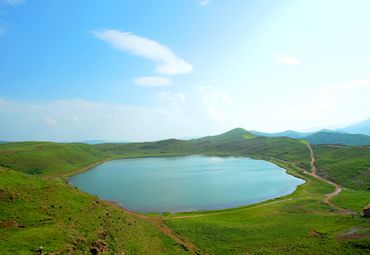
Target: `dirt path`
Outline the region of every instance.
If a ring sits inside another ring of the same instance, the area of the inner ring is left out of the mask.
[[[331,202],[330,203],[330,199],[336,196],[342,191],[342,187],[339,185],[335,183],[325,179],[321,177],[317,174],[318,171],[316,161],[316,157],[312,147],[309,143],[307,146],[310,152],[311,160],[311,172],[309,173],[308,174],[320,180],[330,184],[334,186],[335,187],[335,191],[329,194],[327,194],[323,200],[323,202],[335,209],[342,212],[348,213],[352,213],[351,211],[347,210],[336,205]]]
[[[121,207],[118,205],[120,209],[124,211],[125,213],[136,216],[137,217],[145,219],[151,222],[164,234],[169,237],[178,244],[185,250],[193,254],[200,255],[206,255],[208,254],[202,251],[193,244],[190,242],[179,236],[175,233],[167,226],[165,224],[162,218],[163,217],[157,216],[158,217],[153,216],[149,216],[138,213]],[[115,202],[110,202],[112,203],[116,205],[117,205]]]
[[[151,218],[151,221],[155,223],[159,228],[163,234],[167,235],[169,237],[177,243],[181,245],[185,250],[190,252],[193,254],[202,255],[206,255],[208,254],[202,251],[198,248],[195,245],[174,233],[172,229],[165,225],[165,224],[162,218],[160,217],[154,217],[156,218]]]

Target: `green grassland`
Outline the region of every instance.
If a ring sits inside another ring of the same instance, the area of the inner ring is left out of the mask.
[[[181,254],[186,252],[167,236],[161,233],[151,221],[124,212],[116,206],[106,202],[100,201],[97,197],[83,193],[68,185],[62,180],[40,178],[7,169],[0,168],[0,254],[33,254],[41,244],[45,247],[45,252],[53,252],[53,254],[89,254],[90,249],[95,246],[111,254]]]
[[[106,158],[102,153],[92,146],[85,144],[63,144],[47,142],[19,142],[15,143],[0,144],[0,166],[11,168],[26,173],[34,175],[54,176],[71,172],[98,162]]]
[[[341,185],[353,189],[357,189],[370,190],[370,148],[366,147],[333,146],[327,145],[317,145],[313,147],[315,151],[317,159],[317,163],[320,175]]]
[[[369,191],[362,181],[366,176],[369,165],[366,148],[314,146],[320,175],[335,181],[348,188],[331,200],[338,206],[349,209],[354,213],[338,211],[322,201],[326,194],[333,192],[334,187],[307,174],[310,170],[310,157],[306,141],[279,137],[273,138],[256,136],[242,129],[235,129],[224,134],[186,141],[173,139],[148,143],[87,145],[83,144],[64,144],[40,142],[9,143],[0,145],[0,215],[0,254],[31,254],[39,245],[43,245],[46,251],[55,254],[89,254],[92,247],[97,246],[108,254],[194,254],[162,229],[164,223],[171,228],[180,239],[197,247],[205,254],[368,254],[370,250],[370,220],[360,216],[361,208],[370,201]],[[123,211],[115,205],[101,200],[94,196],[81,192],[67,184],[64,177],[100,162],[114,158],[185,155],[196,154],[227,156],[245,156],[268,160],[286,169],[288,173],[307,180],[293,194],[255,205],[218,211],[184,213],[150,217]],[[349,182],[346,176],[353,176]]]
[[[365,205],[370,204],[370,191],[360,190],[355,190],[345,189],[337,196],[332,199],[332,202],[339,205],[343,208],[351,210],[360,213]]]
[[[356,134],[340,133],[329,131],[322,131],[303,137],[312,144],[338,144],[354,146],[359,146],[370,145],[370,136],[360,134]]]

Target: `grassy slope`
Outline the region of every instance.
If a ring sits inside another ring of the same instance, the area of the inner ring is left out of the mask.
[[[81,192],[67,185],[64,181],[47,179],[32,176],[13,171],[0,168],[0,254],[30,254],[42,244],[47,252],[54,252],[60,254],[87,254],[94,243],[100,240],[106,244],[110,254],[120,254],[124,252],[128,254],[182,254],[183,250],[170,239],[161,233],[152,222],[137,216],[127,214],[117,207],[105,202],[100,201],[95,197]]]
[[[305,137],[303,138],[308,141],[312,144],[340,144],[354,146],[358,146],[369,145],[370,143],[370,136],[358,134],[347,134],[343,133],[329,132],[321,131]]]
[[[360,190],[354,190],[344,189],[338,196],[334,197],[331,201],[336,204],[340,205],[342,208],[349,209],[356,212],[360,213],[362,212],[362,208],[368,204],[370,204],[370,191]]]
[[[345,187],[356,189],[370,189],[370,148],[364,147],[347,147],[345,146],[337,147],[325,145],[317,145],[313,147],[315,151],[317,159],[317,163],[320,175],[333,181]]]
[[[70,172],[90,165],[104,159],[105,157],[102,153],[91,146],[86,144],[63,144],[47,142],[19,142],[15,143],[0,144],[0,166],[7,167],[30,174],[54,176]]]

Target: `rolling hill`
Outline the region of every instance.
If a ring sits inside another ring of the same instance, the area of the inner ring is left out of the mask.
[[[355,146],[359,146],[370,145],[370,136],[363,135],[357,134],[353,134],[341,133],[333,132],[321,131],[302,138],[308,141],[312,144],[337,144]]]
[[[106,158],[103,154],[94,147],[86,144],[67,144],[47,142],[15,142],[13,143],[0,144],[0,166],[1,166],[13,169],[26,173],[36,175],[56,175],[68,173],[74,170],[89,166]]]
[[[370,145],[370,136],[359,134],[355,134],[347,133],[343,131],[334,131],[325,129],[320,131],[312,133],[302,133],[294,131],[288,131],[277,133],[266,133],[254,131],[250,131],[257,136],[272,137],[289,137],[295,139],[303,139],[313,144],[337,144],[353,146],[359,146]]]

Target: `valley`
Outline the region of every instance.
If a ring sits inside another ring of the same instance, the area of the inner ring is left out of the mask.
[[[79,144],[62,144],[35,142],[27,143],[10,143],[0,145],[0,163],[2,168],[0,181],[1,197],[1,249],[7,254],[13,254],[16,246],[18,254],[27,254],[38,247],[41,241],[46,251],[61,254],[69,253],[82,254],[99,247],[101,253],[117,254],[122,251],[128,254],[146,254],[150,248],[150,254],[261,254],[265,253],[284,254],[320,254],[334,251],[338,254],[366,254],[369,248],[370,223],[368,219],[361,217],[361,210],[370,198],[370,194],[362,175],[363,166],[370,163],[364,152],[368,148],[354,147],[332,147],[321,145],[311,147],[307,141],[288,138],[271,138],[252,135],[243,129],[236,129],[220,135],[191,140],[168,140],[148,143],[87,145]],[[102,201],[96,197],[79,191],[66,183],[66,176],[85,170],[102,161],[118,158],[194,155],[243,156],[267,160],[287,170],[289,174],[299,177],[306,181],[292,194],[260,203],[231,209],[170,214],[149,214],[144,217],[140,214],[122,210],[116,205]],[[344,160],[334,160],[335,155],[341,155],[346,150]],[[352,182],[345,182],[344,174],[353,176]]]

